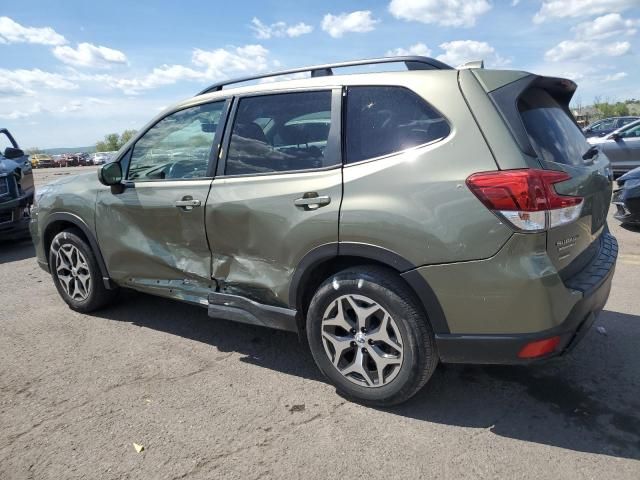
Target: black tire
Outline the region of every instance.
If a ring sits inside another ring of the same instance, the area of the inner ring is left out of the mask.
[[[59,233],[53,238],[49,252],[49,266],[54,283],[61,297],[68,305],[73,310],[83,313],[88,313],[104,307],[112,303],[117,295],[118,291],[114,289],[110,290],[106,288],[103,282],[102,275],[95,256],[91,248],[84,239],[78,230],[70,229]],[[59,278],[57,270],[58,264],[58,251],[62,248],[69,245],[77,248],[86,260],[90,277],[88,282],[89,288],[87,289],[88,293],[85,299],[72,298],[63,287]]]
[[[337,389],[338,393],[351,400],[371,406],[386,407],[404,402],[417,393],[431,377],[439,362],[433,332],[428,320],[420,307],[413,293],[395,271],[377,266],[363,266],[350,268],[331,276],[319,287],[311,301],[306,318],[307,335],[312,355],[318,367]],[[394,320],[400,333],[403,352],[403,360],[398,372],[390,382],[381,386],[371,387],[357,385],[348,379],[334,366],[325,349],[322,338],[322,322],[324,313],[339,297],[350,294],[366,296],[385,309]]]

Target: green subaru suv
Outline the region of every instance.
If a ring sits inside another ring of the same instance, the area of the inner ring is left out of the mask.
[[[302,68],[219,83],[158,115],[118,152],[115,160],[93,173],[66,178],[39,189],[30,225],[40,266],[50,272],[61,297],[74,310],[87,313],[112,303],[121,287],[201,305],[212,317],[296,332],[307,342],[318,367],[343,396],[371,405],[392,405],[410,398],[428,381],[439,362],[501,364],[527,363],[567,353],[585,334],[608,299],[618,248],[605,223],[613,187],[608,159],[587,143],[568,108],[576,83],[519,71],[487,70],[477,63],[456,69],[426,57],[395,57]],[[372,72],[333,76],[338,67],[403,63],[407,71]],[[240,86],[237,82],[308,72],[309,78]]]

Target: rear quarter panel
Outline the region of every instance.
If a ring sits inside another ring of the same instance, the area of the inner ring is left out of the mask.
[[[450,122],[451,132],[447,138],[438,142],[376,159],[344,166],[344,191],[340,225],[340,241],[371,244],[395,252],[416,266],[487,258],[496,253],[513,233],[497,217],[487,210],[469,190],[464,181],[473,173],[497,169],[496,164],[459,90],[455,71],[431,72],[427,75],[404,75],[398,78],[404,86],[416,92],[441,113]]]

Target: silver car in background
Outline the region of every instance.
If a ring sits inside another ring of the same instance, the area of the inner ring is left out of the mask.
[[[110,162],[113,157],[115,152],[97,152],[92,155],[91,159],[93,164],[96,165],[100,165]]]
[[[611,168],[614,174],[622,174],[640,166],[640,119],[634,122],[626,125],[603,137],[588,138],[588,142],[593,145],[597,145],[600,151],[607,156],[611,163]]]

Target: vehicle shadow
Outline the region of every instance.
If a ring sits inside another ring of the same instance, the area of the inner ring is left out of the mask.
[[[19,240],[6,240],[0,241],[0,264],[23,260],[30,258],[35,257],[35,250],[32,242],[30,238],[27,238]]]
[[[607,329],[600,333],[594,328],[570,355],[541,364],[529,366],[482,366],[450,365],[440,366],[426,387],[406,404],[380,411],[423,421],[486,430],[496,435],[578,451],[640,460],[640,397],[638,393],[640,364],[637,360],[637,342],[640,332],[640,316],[604,311],[596,324]],[[317,381],[324,381],[307,350],[300,343],[295,334],[208,318],[204,309],[127,291],[119,305],[102,312],[100,316],[111,320],[124,321],[209,344],[224,352],[237,352],[245,355],[241,361],[260,367]]]
[[[620,224],[620,227],[628,231],[639,233],[640,233],[640,225],[636,224],[622,223],[624,224]]]

